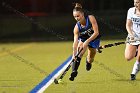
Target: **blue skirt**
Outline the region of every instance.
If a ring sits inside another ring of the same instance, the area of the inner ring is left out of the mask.
[[[96,39],[96,40],[91,41],[88,46],[91,48],[98,48],[100,44],[100,39]],[[78,39],[83,42],[87,41],[85,40],[87,39],[80,39],[82,38]]]

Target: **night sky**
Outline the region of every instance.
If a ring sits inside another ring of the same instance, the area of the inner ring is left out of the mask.
[[[72,3],[76,2],[80,2],[83,6],[84,8],[89,10],[90,11],[97,11],[112,10],[112,11],[115,10],[123,11],[124,10],[128,10],[129,7],[133,7],[133,0],[119,0],[121,1],[115,0],[1,0],[1,5],[3,1],[4,2],[5,2],[9,4],[13,7],[23,12],[23,13],[32,12],[39,12],[56,13],[71,13],[73,8]],[[0,6],[0,10],[2,14],[6,13],[10,13],[9,12]]]

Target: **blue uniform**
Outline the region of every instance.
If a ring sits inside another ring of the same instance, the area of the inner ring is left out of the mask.
[[[85,42],[94,32],[92,28],[92,25],[90,21],[88,16],[85,16],[86,22],[86,26],[84,27],[83,28],[79,22],[77,22],[79,33],[80,33],[79,38],[80,41]],[[88,46],[92,48],[98,48],[100,43],[100,35],[98,35],[95,39],[90,42]]]

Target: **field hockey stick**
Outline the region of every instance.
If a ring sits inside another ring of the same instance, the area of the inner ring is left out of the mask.
[[[72,63],[73,63],[75,59],[72,59],[69,65],[68,66],[61,75],[59,79],[57,80],[58,79],[54,79],[54,83],[57,84],[61,83],[63,78],[72,65]],[[75,57],[76,59],[78,57],[81,52],[82,52],[83,48],[81,50],[80,48],[80,52],[79,50]]]
[[[97,52],[102,53],[101,49],[107,48],[120,45],[123,44],[127,43],[125,42],[117,42],[115,43],[107,44],[99,47],[99,48],[96,49]]]
[[[119,42],[113,43],[104,45],[99,47],[99,48],[96,49],[97,52],[102,53],[101,49],[107,48],[120,45],[128,43],[132,43],[138,41],[140,41],[140,40],[129,40],[131,41]]]

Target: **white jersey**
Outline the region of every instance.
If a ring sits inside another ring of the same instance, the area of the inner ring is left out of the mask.
[[[132,31],[134,31],[136,33],[140,34],[140,16],[136,15],[135,12],[136,11],[135,7],[133,7],[129,9],[127,15],[127,19],[130,19],[131,20],[133,24],[132,27]]]
[[[129,9],[127,15],[127,19],[131,20],[132,22],[132,27],[131,28],[133,32],[136,39],[137,39],[136,42],[133,42],[130,44],[135,45],[139,45],[140,43],[140,16],[139,16],[135,14],[136,10],[136,9],[137,8],[133,7]],[[129,38],[129,35],[128,36]]]

